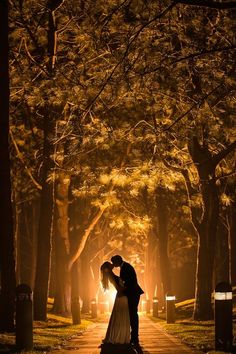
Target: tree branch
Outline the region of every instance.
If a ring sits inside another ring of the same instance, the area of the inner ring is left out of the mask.
[[[192,198],[196,192],[195,193],[195,189],[192,186],[190,179],[188,170],[187,169],[176,166],[174,166],[170,164],[165,160],[163,160],[164,165],[171,170],[172,170],[178,173],[181,173],[184,179],[185,183],[188,200],[189,207],[191,211],[191,214],[192,224],[196,230],[197,231],[200,225],[197,216],[197,210],[191,202]]]
[[[182,0],[178,1],[179,4],[183,4],[192,6],[196,6],[212,8],[219,9],[231,9],[236,8],[236,1],[224,1],[206,0]]]
[[[42,190],[42,186],[38,183],[32,175],[29,169],[23,159],[22,155],[14,138],[12,131],[11,130],[9,131],[11,139],[15,148],[17,155],[20,161],[24,167],[28,175],[38,190]]]
[[[213,156],[212,161],[215,166],[217,166],[219,162],[223,159],[231,152],[235,149],[236,149],[236,140],[227,147],[223,150],[218,153],[217,155]]]
[[[74,263],[80,256],[85,246],[87,240],[90,234],[93,230],[97,223],[101,218],[104,212],[109,206],[108,204],[104,204],[97,212],[95,216],[93,218],[91,222],[85,231],[75,253],[72,255],[68,263],[68,268],[70,271]],[[120,168],[123,168],[126,158],[130,152],[131,144],[130,142],[127,147],[126,154],[125,153],[120,164]],[[111,179],[111,184],[108,192],[112,192],[114,188],[114,184]]]
[[[176,120],[167,127],[162,130],[163,132],[167,131],[173,127],[176,124],[189,113],[196,107],[196,108],[200,108],[201,106],[210,95],[214,92],[221,86],[222,86],[222,83],[212,89],[209,93],[205,94],[200,100],[201,101],[196,102],[185,112],[177,118],[176,119]]]
[[[100,89],[89,104],[86,109],[83,116],[84,117],[86,116],[92,106],[106,87],[113,76],[117,69],[122,63],[126,57],[132,44],[138,37],[142,31],[152,23],[164,16],[179,2],[175,0],[166,8],[160,13],[155,16],[150,20],[141,26],[137,31],[129,42],[124,53],[123,54],[120,60],[114,67],[109,75],[102,85]]]
[[[189,54],[188,56],[182,57],[175,60],[170,63],[172,65],[179,62],[201,56],[213,53],[226,51],[236,49],[236,45],[231,45],[231,46],[219,48],[216,48],[208,50],[203,50],[199,52]]]
[[[88,227],[85,231],[80,242],[79,246],[76,251],[74,255],[70,258],[68,265],[70,271],[74,263],[80,256],[83,250],[87,240],[91,232],[92,231],[99,220],[108,206],[107,207],[101,208],[96,214],[92,221]]]

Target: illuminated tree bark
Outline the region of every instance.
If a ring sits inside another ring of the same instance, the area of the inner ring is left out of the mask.
[[[91,285],[92,279],[91,275],[90,262],[90,257],[89,253],[90,253],[88,245],[86,245],[81,256],[81,276],[82,274],[81,283],[84,285],[82,291],[81,295],[82,297],[83,303],[81,311],[83,313],[89,313],[90,309],[91,293]]]
[[[13,225],[13,218],[11,200],[10,160],[9,155],[9,145],[8,141],[9,133],[9,78],[8,55],[9,51],[8,36],[8,0],[2,0],[0,4],[0,81],[1,94],[0,103],[0,112],[1,114],[0,125],[0,207],[1,212],[0,215],[1,219],[0,223],[1,227],[0,238],[0,271],[1,283],[0,306],[0,330],[7,331],[12,331],[14,328],[14,316],[15,284],[16,286],[15,273],[14,244]]]
[[[167,202],[165,196],[165,191],[162,187],[158,187],[156,191],[156,199],[157,221],[157,235],[159,242],[160,266],[161,275],[163,287],[164,296],[172,290],[170,272],[170,264],[168,252],[168,211]]]
[[[74,198],[72,194],[72,190],[78,182],[77,176],[71,179],[69,191],[69,205],[68,207],[69,225],[70,253],[72,253],[78,242],[79,234],[78,224],[82,220],[77,216],[80,215],[80,205],[79,200]],[[73,324],[81,324],[81,312],[79,298],[80,300],[80,285],[81,281],[80,274],[80,260],[76,261],[72,267],[70,272],[71,286],[71,308],[72,318]]]
[[[70,275],[68,269],[68,262],[70,251],[69,231],[68,224],[68,196],[70,180],[68,176],[59,170],[58,174],[56,190],[56,209],[57,211],[55,215],[55,260],[56,264],[55,271],[55,296],[54,300],[53,311],[58,314],[67,315],[71,313]]]
[[[160,295],[160,286],[161,282],[157,260],[159,256],[158,245],[157,239],[155,234],[154,234],[153,230],[149,230],[148,232],[147,239],[147,247],[145,251],[145,286],[146,290],[145,292],[148,299],[152,301],[152,298],[155,296]],[[160,296],[159,299],[161,300]]]

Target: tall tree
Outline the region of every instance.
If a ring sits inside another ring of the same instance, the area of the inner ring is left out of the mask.
[[[49,285],[52,239],[52,225],[54,200],[53,189],[54,187],[52,182],[49,177],[52,173],[53,163],[53,157],[54,150],[52,142],[52,137],[55,131],[55,121],[53,109],[50,105],[43,108],[43,132],[44,136],[43,153],[43,161],[41,173],[41,183],[42,187],[39,224],[38,239],[37,257],[36,272],[34,292],[34,318],[37,320],[46,320],[47,316],[47,302]],[[48,38],[47,45],[48,59],[47,63],[48,73],[51,78],[53,78],[56,60],[57,48],[57,27],[56,23],[55,12],[64,0],[50,0],[47,2],[48,22]]]
[[[201,191],[203,208],[200,216],[196,214],[196,212],[192,207],[192,220],[199,237],[198,258],[198,263],[196,279],[196,298],[194,314],[194,319],[209,319],[213,317],[211,301],[214,260],[215,247],[216,243],[217,228],[219,216],[219,193],[217,185],[216,168],[219,163],[231,152],[236,148],[236,141],[232,143],[226,148],[217,154],[212,154],[206,144],[200,144],[196,136],[193,138],[189,145],[189,151],[199,176],[199,183]],[[185,170],[184,175],[190,198],[193,197],[192,189],[189,183],[188,175],[187,175]]]
[[[8,0],[2,0],[0,3],[0,35],[1,39],[0,46],[0,86],[1,90],[0,109],[1,114],[0,123],[0,200],[0,207],[1,211],[0,216],[1,220],[0,223],[1,227],[0,238],[0,276],[1,280],[0,309],[0,330],[9,331],[13,330],[14,326],[14,312],[15,290],[16,283],[15,278],[14,240],[13,231],[13,220],[11,200],[11,186],[10,169],[9,146],[8,138],[9,136],[9,64],[8,60],[9,56],[8,29]]]

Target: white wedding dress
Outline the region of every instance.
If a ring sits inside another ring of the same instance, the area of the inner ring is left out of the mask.
[[[130,343],[130,318],[129,313],[128,300],[127,296],[123,295],[121,290],[117,289],[119,286],[120,288],[124,287],[122,280],[118,277],[114,275],[114,281],[115,282],[111,281],[117,290],[117,293],[112,311],[109,322],[108,327],[105,338],[103,341],[104,343],[119,344],[126,344]],[[118,281],[118,286],[116,285]]]

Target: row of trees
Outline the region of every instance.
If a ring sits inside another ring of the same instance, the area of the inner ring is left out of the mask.
[[[93,284],[99,284],[98,266],[111,252],[118,251],[133,255],[147,274],[153,269],[159,270],[163,286],[162,294],[172,289],[171,266],[196,257],[197,263],[194,318],[202,320],[212,317],[211,294],[214,283],[220,280],[230,280],[230,246],[234,249],[233,239],[235,203],[234,151],[236,147],[234,121],[235,82],[233,75],[235,69],[234,2],[205,1],[200,8],[192,1],[169,2],[103,1],[45,1],[40,4],[32,0],[19,2],[12,0],[10,4],[10,66],[11,88],[10,110],[11,114],[10,129],[12,168],[12,194],[16,244],[17,280],[30,282],[34,289],[34,301],[35,319],[45,320],[50,276],[54,287],[54,312],[70,313],[72,304],[82,296],[87,307],[89,290],[82,291],[93,264]],[[1,201],[8,204],[1,224],[10,229],[4,232],[1,240],[5,254],[1,256],[2,312],[7,302],[11,312],[3,315],[3,328],[10,328],[13,324],[14,287],[13,236],[11,218],[10,189],[4,188],[3,194],[9,192]],[[8,129],[8,112],[5,107],[5,128],[1,130],[1,152],[7,153]],[[146,296],[153,297],[159,278],[146,277]],[[6,40],[4,49],[7,54],[7,11],[2,12],[1,30]],[[8,62],[5,58],[0,66],[8,79]],[[0,83],[7,93],[3,103],[8,102],[8,90],[5,82]],[[8,154],[1,158],[9,172]],[[11,265],[11,277],[5,270],[6,264]],[[9,176],[5,176],[4,185],[9,185]],[[91,289],[92,298],[97,289],[94,285]],[[5,252],[8,242],[10,251]],[[7,1],[3,2],[6,11]],[[220,260],[221,267],[216,266]]]

